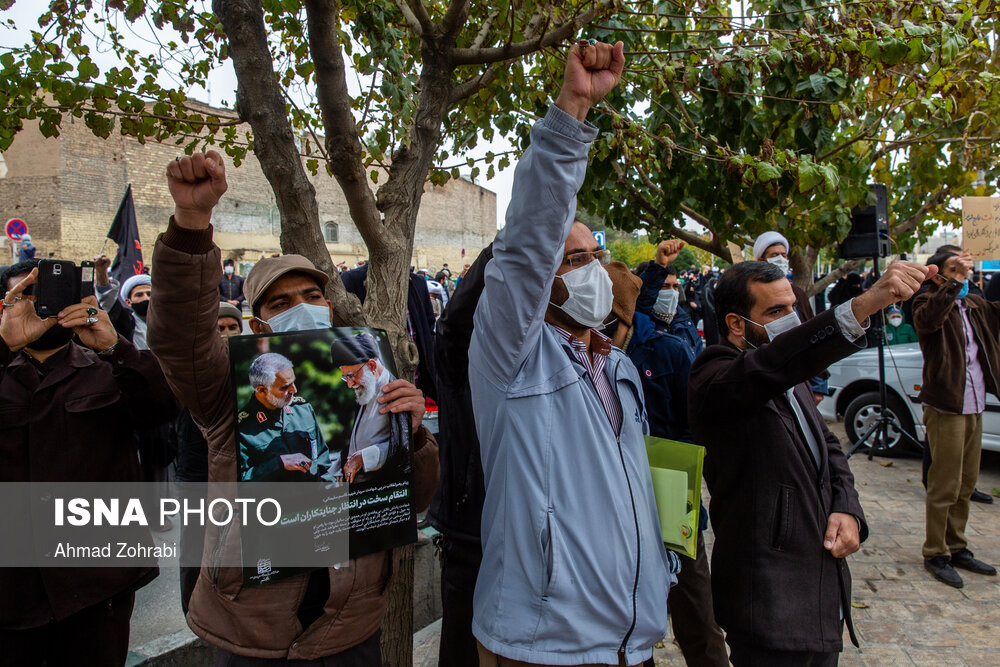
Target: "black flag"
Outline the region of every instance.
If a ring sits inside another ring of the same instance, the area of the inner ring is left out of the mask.
[[[107,237],[118,245],[117,253],[111,268],[111,275],[122,284],[130,277],[142,273],[144,267],[134,204],[132,196],[131,185],[129,185],[119,207]]]

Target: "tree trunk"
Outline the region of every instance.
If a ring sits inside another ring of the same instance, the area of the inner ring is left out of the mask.
[[[345,290],[326,247],[319,224],[318,206],[314,189],[306,174],[287,115],[283,96],[274,72],[260,0],[213,0],[213,10],[223,23],[238,82],[236,105],[241,119],[249,123],[253,132],[254,152],[274,193],[281,218],[281,246],[283,252],[302,254],[331,277],[326,296],[334,303],[334,325],[359,325],[364,324],[359,301]]]
[[[382,623],[382,637],[381,644],[383,667],[411,667],[413,663],[413,606],[415,546],[409,545],[395,549],[399,559],[388,589],[388,604]]]
[[[815,262],[818,254],[818,249],[808,246],[803,253],[796,249],[789,253],[789,261],[793,274],[793,283],[807,293],[813,283]]]

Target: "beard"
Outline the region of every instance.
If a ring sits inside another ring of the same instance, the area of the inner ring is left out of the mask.
[[[759,348],[769,343],[770,341],[766,331],[755,325],[750,325],[745,328],[744,338],[752,347]]]
[[[40,351],[45,351],[54,350],[62,347],[70,342],[74,335],[74,330],[63,327],[57,324],[48,330],[35,340],[25,346],[31,350]]]
[[[275,397],[269,394],[265,396],[265,402],[269,408],[277,410],[283,409],[290,404],[292,397],[291,395],[284,397]]]
[[[372,401],[375,397],[377,390],[377,379],[374,373],[369,367],[365,366],[362,371],[362,377],[355,389],[356,396],[356,400],[359,405],[364,405]]]

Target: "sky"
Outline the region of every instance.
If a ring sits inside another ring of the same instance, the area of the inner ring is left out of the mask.
[[[43,11],[44,4],[27,0],[17,0],[11,9],[0,11],[0,21],[12,20],[16,26],[12,29],[6,25],[0,25],[0,50],[25,44],[30,40],[30,31],[37,28],[37,18]],[[216,106],[232,108],[236,95],[237,80],[231,60],[226,60],[222,66],[212,71],[203,85],[190,88],[186,92],[188,97]],[[476,182],[497,195],[497,228],[502,226],[505,212],[510,200],[514,168],[517,160],[512,160],[511,165],[496,174],[493,179],[486,179],[486,165],[481,165],[481,173]],[[449,163],[471,157],[475,159],[481,158],[491,151],[498,154],[510,150],[513,146],[509,141],[499,138],[491,142],[481,140],[474,150],[462,156],[451,156]],[[102,52],[94,48],[95,40],[89,40],[92,50],[91,57],[103,73],[108,68],[121,65],[120,61],[107,51]],[[141,37],[130,37],[127,43],[134,48],[143,49],[144,42]],[[348,75],[348,86],[354,93],[358,88],[357,77]],[[459,168],[464,177],[469,175],[469,168]],[[170,41],[170,36],[160,38],[163,42]],[[143,28],[141,22],[137,22],[137,28]],[[167,85],[165,78],[161,83]]]

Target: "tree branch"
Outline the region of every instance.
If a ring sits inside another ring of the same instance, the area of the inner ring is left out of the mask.
[[[333,3],[322,0],[305,0],[309,45],[315,68],[315,79],[317,87],[317,100],[323,117],[326,147],[333,173],[344,193],[353,220],[370,252],[377,250],[383,243],[381,216],[377,208],[375,197],[368,183],[363,151],[351,107],[351,98],[347,88],[346,73],[338,30],[338,20]]]
[[[415,35],[420,36],[424,35],[424,29],[420,22],[415,15],[403,0],[394,0],[394,4],[403,16],[405,21],[410,29]]]
[[[807,296],[811,297],[826,289],[832,283],[847,275],[849,272],[862,265],[862,260],[850,260],[843,263],[821,279],[812,284],[809,288],[805,290]]]
[[[495,20],[499,14],[499,10],[497,9],[490,13],[484,21],[479,32],[472,42],[472,48],[478,49],[482,47],[489,35]]]
[[[495,79],[498,72],[499,64],[495,63],[489,66],[486,71],[476,78],[470,79],[455,87],[452,90],[449,102],[449,106],[454,104],[475,94],[480,90],[491,84]]]
[[[468,0],[452,0],[446,12],[441,24],[442,34],[447,37],[452,37],[456,35],[465,24],[468,19]]]
[[[421,28],[421,34],[428,37],[436,35],[437,28],[429,16],[422,0],[406,0],[407,4],[415,17]]]
[[[893,236],[899,236],[911,233],[927,216],[930,212],[950,198],[952,190],[951,186],[944,186],[933,195],[912,215],[907,219],[892,229]]]
[[[721,246],[717,237],[707,240],[691,232],[681,229],[671,222],[667,226],[665,231],[693,246],[711,253],[727,261],[732,263],[732,256],[728,249]],[[618,177],[618,182],[626,187],[639,205],[648,214],[647,225],[662,225],[663,221],[662,212],[642,193],[628,180],[624,171],[619,164],[613,163],[613,167]]]
[[[616,4],[616,0],[599,0],[594,8],[576,17],[537,37],[499,47],[483,48],[457,48],[452,51],[451,58],[454,65],[462,65],[485,64],[513,60],[546,47],[558,44],[572,35],[582,27],[588,24],[595,18],[601,15]]]

